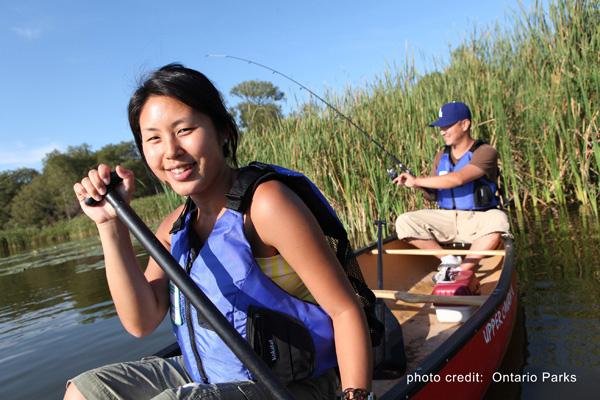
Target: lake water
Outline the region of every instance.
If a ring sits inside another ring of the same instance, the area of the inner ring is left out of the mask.
[[[96,237],[0,259],[0,399],[62,399],[65,380],[83,371],[106,363],[136,359],[155,352],[173,341],[169,325],[165,323],[152,335],[143,339],[136,339],[127,334],[118,322],[106,284],[101,248]],[[597,221],[583,219],[577,213],[561,217],[551,214],[526,222],[522,233],[516,235],[517,260],[522,311],[502,372],[517,375],[526,382],[495,384],[488,396],[495,399],[598,398],[600,391],[600,231]],[[138,258],[143,266],[147,259],[144,250],[137,248]],[[553,383],[559,376],[571,380],[575,377],[575,383]],[[544,373],[554,374],[543,383]]]
[[[102,253],[98,239],[92,238],[85,240],[63,244],[11,257],[0,259],[0,399],[60,399],[64,391],[65,380],[90,368],[112,362],[136,359],[155,352],[174,340],[169,325],[164,323],[153,335],[143,339],[136,339],[125,332],[116,315],[107,287]],[[139,249],[139,260],[144,266],[148,257]]]

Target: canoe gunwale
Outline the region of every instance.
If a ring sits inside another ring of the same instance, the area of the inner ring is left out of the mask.
[[[430,354],[426,358],[419,367],[418,371],[420,375],[436,374],[480,331],[502,304],[505,299],[512,284],[513,276],[516,272],[515,267],[515,258],[513,242],[511,236],[503,236],[506,254],[504,258],[501,274],[496,287],[489,296],[487,300],[475,313],[469,320],[464,323],[439,347]],[[412,397],[428,383],[422,382],[415,382],[408,384],[406,375],[381,396],[381,400],[404,399]],[[377,244],[372,244],[357,251],[357,255],[367,252],[374,248]],[[383,243],[388,243],[396,239],[395,235],[385,239]]]

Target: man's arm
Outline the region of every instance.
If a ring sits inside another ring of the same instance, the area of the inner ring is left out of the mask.
[[[421,176],[415,177],[407,173],[400,174],[394,181],[396,184],[410,187],[426,189],[451,189],[465,184],[481,177],[485,174],[483,170],[477,166],[470,164],[458,171],[439,176]]]
[[[399,185],[403,185],[409,187],[419,188],[423,190],[432,189],[451,189],[480,178],[486,175],[488,179],[495,180],[495,172],[497,168],[497,151],[491,146],[484,144],[474,152],[471,162],[466,166],[458,171],[439,176],[437,174],[437,167],[441,153],[437,153],[432,171],[432,176],[424,176],[414,177],[407,174],[401,174],[393,181]]]

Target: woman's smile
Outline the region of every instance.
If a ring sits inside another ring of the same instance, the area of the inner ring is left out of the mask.
[[[184,181],[192,175],[194,166],[198,163],[190,163],[170,168],[165,169],[171,177],[173,179],[177,181]]]

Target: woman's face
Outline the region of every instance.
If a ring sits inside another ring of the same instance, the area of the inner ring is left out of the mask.
[[[139,120],[144,154],[146,161],[154,174],[162,181],[168,183],[175,192],[183,196],[200,193],[207,189],[226,166],[222,148],[222,140],[211,120],[207,115],[198,112],[176,99],[168,96],[150,96],[144,105],[141,111]]]

